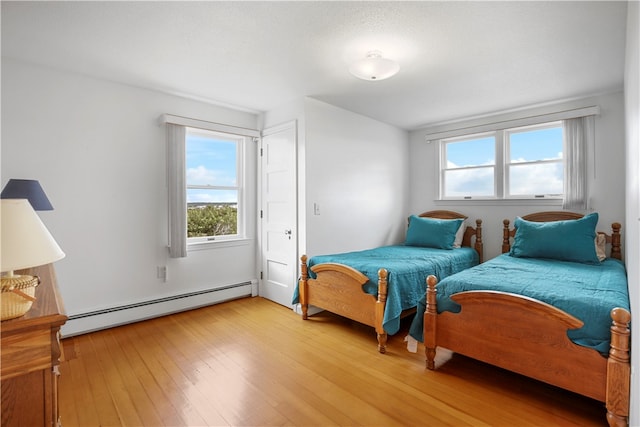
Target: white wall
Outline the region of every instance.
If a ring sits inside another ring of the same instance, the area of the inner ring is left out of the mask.
[[[298,218],[299,254],[315,255],[356,250],[396,243],[404,239],[408,209],[408,133],[395,127],[308,97],[282,106],[265,114],[262,119],[265,128],[296,119],[298,124]],[[314,203],[319,207],[319,215],[314,214]]]
[[[308,97],[305,101],[305,188],[306,206],[304,220],[306,224],[306,254],[314,255],[364,249],[382,245],[397,243],[404,238],[408,211],[408,133],[403,130],[319,101]],[[314,203],[319,207],[319,215],[314,214]]]
[[[166,149],[164,127],[159,125],[158,117],[166,113],[250,128],[257,128],[257,115],[82,76],[2,59],[2,121],[1,174],[3,186],[11,178],[39,179],[54,207],[54,211],[39,214],[67,255],[55,264],[60,289],[69,315],[250,281],[256,277],[255,215],[249,215],[250,241],[244,245],[192,252],[184,259],[169,259],[167,253]],[[73,333],[133,320],[131,313],[119,312],[94,322],[88,319],[68,322],[62,333]],[[256,149],[252,145],[249,154],[251,196],[255,195]],[[168,282],[157,279],[156,266],[168,266]],[[255,212],[255,197],[250,197],[249,211]],[[177,308],[169,305],[160,310],[170,311]],[[143,316],[159,314],[147,310]]]
[[[426,143],[425,135],[430,133],[462,128],[481,124],[508,120],[580,107],[595,105],[600,106],[600,114],[595,121],[595,156],[591,155],[588,168],[592,210],[599,212],[600,220],[597,228],[610,231],[610,224],[615,221],[621,222],[625,227],[625,178],[622,172],[624,165],[624,103],[623,92],[539,107],[477,119],[461,121],[414,131],[410,134],[411,203],[410,207],[413,212],[435,209],[448,209],[458,211],[468,215],[471,222],[478,218],[483,220],[483,236],[485,252],[485,260],[497,256],[501,251],[503,220],[509,218],[512,222],[516,216],[543,210],[561,210],[561,203],[557,201],[437,201],[438,193],[437,181],[438,173],[438,143]]]
[[[632,315],[632,323],[639,324],[637,317],[640,313],[640,291],[638,287],[640,280],[640,223],[640,93],[640,4],[636,2],[628,2],[628,8],[625,83],[626,149],[626,225],[626,260]],[[630,426],[640,426],[640,408],[637,396],[640,396],[640,383],[638,369],[640,362],[640,338],[639,327],[632,328],[632,366]]]

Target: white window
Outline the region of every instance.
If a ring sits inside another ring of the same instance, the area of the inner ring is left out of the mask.
[[[543,124],[488,132],[440,140],[440,199],[495,199],[518,198],[561,198],[563,194],[563,122],[552,122]]]
[[[167,139],[168,229],[168,240],[169,256],[173,258],[186,257],[188,247],[201,249],[227,241],[246,242],[247,195],[246,164],[247,147],[254,138],[259,138],[260,131],[166,114],[162,118],[166,125]],[[255,191],[249,182],[251,191]]]
[[[495,179],[496,175],[496,141],[494,133],[489,133],[442,140],[443,167],[441,167],[441,194],[446,198],[495,197],[496,193]]]
[[[186,133],[185,156],[186,168],[185,172],[186,184],[187,237],[190,243],[244,237],[243,168],[242,158],[244,137],[235,135],[187,127]]]
[[[563,197],[563,128],[561,122],[545,124],[507,130],[504,132],[505,140],[505,198],[512,197],[535,198],[554,197]]]

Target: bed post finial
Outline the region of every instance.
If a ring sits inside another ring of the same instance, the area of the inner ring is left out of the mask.
[[[615,307],[611,312],[612,325],[611,328],[611,342],[610,357],[620,362],[624,363],[629,362],[629,340],[630,334],[629,325],[631,318],[629,311],[619,307]]]
[[[611,257],[617,259],[622,260],[621,247],[621,233],[620,235],[621,224],[617,222],[613,222],[611,226],[612,227],[611,246]]]
[[[482,230],[482,219],[476,219],[476,231],[475,248],[479,255],[479,261],[481,264],[484,260],[483,261],[484,255],[483,247]]]
[[[502,253],[506,253],[510,251],[510,235],[511,235],[509,227],[511,222],[507,219],[503,219],[503,238],[502,249]]]

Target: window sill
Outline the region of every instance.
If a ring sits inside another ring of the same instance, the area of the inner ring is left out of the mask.
[[[252,243],[253,239],[245,238],[241,238],[237,239],[233,239],[213,241],[206,241],[194,243],[187,243],[187,252],[195,251],[224,248],[238,246],[246,246]]]

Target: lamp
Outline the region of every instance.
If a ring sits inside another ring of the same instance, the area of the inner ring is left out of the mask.
[[[17,179],[10,179],[0,194],[0,199],[28,199],[34,210],[38,211],[49,210],[53,210],[53,207],[48,199],[41,186],[37,180]]]
[[[400,68],[399,64],[392,60],[383,58],[381,52],[377,51],[369,51],[365,58],[352,63],[349,69],[350,73],[359,78],[365,80],[374,81],[386,79],[393,76],[398,72]]]
[[[4,272],[0,280],[1,291],[0,296],[0,320],[5,320],[21,316],[31,308],[39,278],[31,276],[14,274],[14,270],[25,269],[50,263],[62,259],[65,255],[38,216],[27,199],[2,199],[0,206],[1,225],[0,232],[0,272]]]

